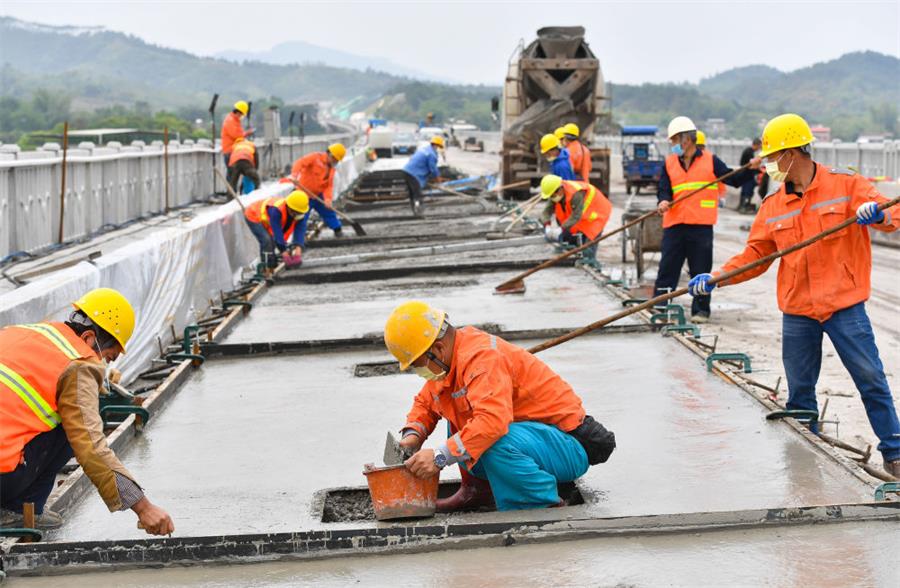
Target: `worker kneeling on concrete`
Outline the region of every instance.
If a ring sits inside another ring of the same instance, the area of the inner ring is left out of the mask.
[[[252,190],[242,189],[241,193],[248,193],[253,190],[258,189],[261,184],[261,178],[258,172],[258,155],[254,142],[241,138],[235,140],[229,160],[228,174],[227,179],[233,190],[237,191],[238,182],[241,177],[252,182]]]
[[[554,134],[546,134],[541,138],[540,147],[542,154],[550,165],[550,173],[560,177],[564,180],[576,180],[573,170],[568,151],[562,148],[560,140]]]
[[[111,511],[132,509],[148,533],[160,535],[174,532],[174,526],[169,514],[149,501],[133,477],[108,446],[99,412],[99,395],[106,379],[106,363],[116,359],[132,335],[135,319],[133,308],[121,293],[108,288],[99,288],[89,292],[72,305],[76,308],[65,323],[49,322],[5,327],[0,332],[0,501],[3,526],[21,526],[23,503],[33,503],[38,528],[53,528],[62,525],[61,515],[44,508],[58,474],[73,454]]]
[[[789,389],[787,409],[818,411],[815,389],[821,366],[823,333],[827,334],[860,393],[870,422],[880,441],[878,448],[883,455],[885,471],[900,479],[900,424],[865,306],[869,297],[872,265],[869,228],[890,233],[900,228],[900,205],[880,212],[877,205],[887,201],[866,179],[851,171],[829,167],[812,161],[809,147],[814,138],[806,121],[796,114],[783,114],[768,122],[761,137],[766,172],[773,180],[783,183],[777,191],[764,199],[750,231],[746,248],[723,265],[720,272],[729,271],[801,242],[855,214],[857,225],[846,228],[801,250],[781,258],[777,279],[778,306],[783,313],[782,356]],[[768,270],[771,261],[720,284],[709,284],[712,274],[704,272],[689,281],[690,293],[697,297],[707,297],[716,285],[732,285],[754,278]]]
[[[302,249],[305,245],[305,235],[309,216],[310,202],[307,194],[300,190],[296,190],[285,198],[269,198],[250,205],[245,210],[245,219],[252,233],[260,244],[260,260],[269,267],[277,266],[276,248],[280,254],[285,252],[285,265],[290,266],[299,266],[302,262]],[[286,242],[288,238],[292,239],[290,245]]]
[[[548,239],[579,246],[601,234],[612,212],[612,204],[599,189],[589,183],[577,181],[568,181],[556,175],[545,175],[541,182],[541,197],[548,201],[542,216],[545,226],[545,233]],[[584,257],[589,260],[596,259],[596,245],[585,250]],[[555,228],[551,226],[551,220],[554,216],[559,226]]]
[[[438,149],[444,149],[444,138],[437,135],[431,138],[429,145],[418,148],[403,168],[413,212],[418,216],[422,214],[423,198],[422,191],[429,181],[439,181],[440,177],[438,166]]]
[[[615,448],[615,436],[586,414],[580,398],[560,376],[529,352],[473,327],[451,327],[446,314],[420,301],[409,301],[396,308],[387,321],[384,338],[388,349],[399,362],[402,370],[411,369],[427,381],[415,398],[402,431],[401,448],[415,452],[405,465],[415,475],[422,478],[434,476],[443,468],[458,463],[462,477],[461,489],[450,498],[438,500],[437,507],[441,513],[495,504],[498,510],[528,509],[562,505],[556,483],[573,481],[583,475],[590,465],[605,462]],[[448,419],[453,434],[438,450],[420,448],[441,418]]]
[[[335,237],[342,237],[342,224],[333,207],[333,194],[334,180],[337,164],[343,160],[346,155],[346,149],[341,143],[334,143],[328,147],[326,151],[311,153],[296,160],[292,166],[290,180],[309,196],[309,204],[334,233]]]

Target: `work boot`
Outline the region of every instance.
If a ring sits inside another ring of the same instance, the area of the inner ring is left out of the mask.
[[[488,481],[476,477],[460,466],[461,480],[460,488],[451,496],[447,498],[438,498],[436,502],[436,511],[440,513],[447,513],[468,510],[476,510],[483,507],[495,508],[494,498]]]
[[[342,238],[343,236],[343,232],[342,227],[339,227],[333,230],[334,236],[336,238]]]
[[[900,459],[889,461],[885,460],[883,465],[885,472],[897,479],[900,480]]]
[[[45,508],[42,514],[35,514],[35,528],[42,529],[54,529],[63,525],[63,518],[57,512]],[[24,523],[23,514],[3,509],[0,513],[0,526],[7,527],[21,527]]]
[[[691,316],[691,322],[695,324],[703,324],[709,322],[710,318],[709,314],[701,312]]]

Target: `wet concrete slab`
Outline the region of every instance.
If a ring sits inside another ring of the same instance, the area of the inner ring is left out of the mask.
[[[175,568],[87,574],[67,578],[74,583],[100,588],[127,585],[137,587],[178,586],[210,588],[237,586],[304,586],[391,585],[493,587],[556,586],[797,586],[810,583],[836,588],[870,586],[897,586],[900,582],[900,569],[897,565],[896,546],[900,538],[900,528],[894,521],[861,524],[855,523],[652,536],[599,538],[557,543],[447,551],[436,553],[385,555],[200,568]],[[34,588],[61,586],[60,577],[10,579],[7,585]]]
[[[398,430],[421,382],[412,374],[359,378],[353,376],[354,365],[386,356],[359,352],[208,362],[155,419],[122,458],[154,501],[170,510],[180,536],[301,530],[327,526],[313,508],[317,491],[327,488],[364,485],[362,465],[380,459],[386,429]],[[701,361],[684,348],[653,333],[577,340],[543,353],[541,357],[570,382],[583,398],[587,411],[617,433],[618,448],[608,463],[591,468],[580,484],[592,497],[586,505],[570,508],[578,516],[619,516],[854,502],[871,499],[871,490],[780,423],[766,423],[763,408],[736,388],[707,373]],[[93,492],[68,514],[66,526],[51,535],[51,540],[90,540],[140,538],[132,513],[109,514]],[[445,438],[443,423],[428,442],[433,446]],[[452,469],[443,475],[448,479],[458,475]]]
[[[453,274],[350,283],[274,286],[227,339],[227,343],[347,338],[380,332],[392,309],[402,301],[411,298],[423,299],[448,312],[454,324],[476,324],[493,323],[507,329],[576,328],[621,310],[621,303],[603,291],[589,275],[575,268],[551,268],[529,277],[525,294],[496,296],[492,291],[496,285],[512,276],[514,272],[498,272],[482,274]],[[634,324],[636,319],[627,318],[620,324]]]

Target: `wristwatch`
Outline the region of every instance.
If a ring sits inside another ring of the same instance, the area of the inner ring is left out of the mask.
[[[446,455],[440,451],[436,451],[434,457],[434,463],[439,469],[443,469],[447,464],[448,459]]]

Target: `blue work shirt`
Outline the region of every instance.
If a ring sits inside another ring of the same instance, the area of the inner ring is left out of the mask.
[[[658,201],[666,200],[670,201],[674,198],[670,179],[668,175],[667,169],[664,164],[658,185]],[[747,169],[723,181],[726,184],[735,187],[740,187],[746,182],[754,177],[756,171]],[[719,158],[713,154],[713,170],[714,174],[717,178],[729,173],[733,170]],[[684,164],[684,157],[680,155],[679,160],[683,168],[688,169]],[[697,159],[696,155],[691,161],[692,166]]]
[[[551,169],[550,173],[558,176],[565,180],[575,181],[576,177],[574,172],[572,166],[568,150],[563,148],[559,150],[559,154],[551,163]]]
[[[438,160],[438,156],[434,147],[431,144],[421,147],[415,152],[404,167],[403,170],[417,179],[421,187],[425,187],[428,179],[440,176],[437,164]]]
[[[277,207],[268,206],[267,211],[274,241],[277,247],[282,251],[288,249],[284,234],[285,230],[290,226],[290,217],[286,223]],[[297,220],[292,236],[292,246],[304,246],[306,229],[309,211],[302,218]]]

